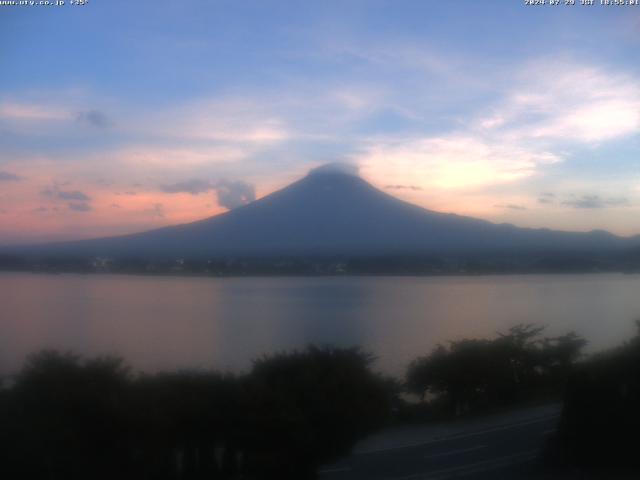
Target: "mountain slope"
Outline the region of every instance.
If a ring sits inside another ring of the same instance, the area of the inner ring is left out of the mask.
[[[497,225],[483,220],[431,211],[399,200],[375,188],[356,175],[322,166],[302,179],[283,189],[245,206],[198,222],[159,229],[132,235],[41,246],[37,250],[61,254],[123,256],[207,256],[324,255],[328,254],[361,255],[432,254],[490,252],[572,251],[596,252],[617,250],[640,243],[637,238],[630,239],[618,237],[605,232],[581,233],[519,228],[508,224]]]

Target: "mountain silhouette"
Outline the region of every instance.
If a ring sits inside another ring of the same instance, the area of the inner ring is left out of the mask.
[[[603,231],[581,232],[566,232],[541,229],[519,228],[510,224],[496,224],[475,218],[432,211],[400,200],[376,188],[358,176],[355,168],[340,164],[329,164],[310,171],[307,176],[282,189],[244,206],[204,220],[124,236],[42,245],[34,249],[46,253],[106,256],[180,256],[186,257],[357,255],[405,255],[473,253],[576,252],[609,252],[640,244],[638,237],[629,238],[619,237]]]

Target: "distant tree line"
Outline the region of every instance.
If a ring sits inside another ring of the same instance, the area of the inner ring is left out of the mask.
[[[456,254],[432,253],[405,255],[364,255],[239,256],[213,257],[93,256],[70,253],[57,255],[44,253],[20,254],[0,253],[0,271],[21,271],[55,273],[103,273],[169,275],[226,276],[262,275],[266,276],[319,275],[444,275],[545,273],[640,271],[640,250],[613,253],[533,251]]]

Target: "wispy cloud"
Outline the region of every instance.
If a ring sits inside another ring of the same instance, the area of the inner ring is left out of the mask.
[[[365,169],[372,171],[383,177],[382,169],[402,186],[412,179],[419,179],[421,184],[444,189],[451,189],[484,186],[514,181],[534,175],[541,166],[562,161],[560,156],[549,152],[523,148],[517,145],[464,135],[445,136],[387,141],[383,140],[375,143],[360,157],[360,161]]]
[[[101,128],[105,128],[111,126],[113,123],[111,119],[103,112],[98,110],[90,110],[84,111],[78,113],[75,120],[79,123],[94,127]]]
[[[555,201],[556,194],[549,192],[544,192],[538,196],[538,203],[543,204],[553,204]]]
[[[595,143],[619,138],[636,133],[640,128],[640,86],[632,75],[598,66],[578,63],[565,59],[546,59],[530,63],[514,75],[514,86],[500,105],[493,106],[491,115],[478,117],[477,124],[480,131],[493,132],[513,141],[534,140]]]
[[[12,173],[4,171],[0,171],[0,182],[2,182],[17,181],[22,180],[22,177]]]
[[[154,135],[159,135],[170,138],[178,138],[196,140],[203,140],[233,143],[270,143],[284,141],[290,137],[285,120],[279,117],[274,106],[264,101],[255,102],[245,98],[206,98],[187,104],[148,113],[144,122],[137,121],[138,129]]]
[[[214,182],[196,179],[161,186],[162,191],[168,193],[187,193],[194,195],[210,191],[215,191],[219,205],[228,209],[233,209],[251,202],[256,199],[255,187],[251,184],[247,182],[238,180],[233,181],[227,180],[222,180]]]
[[[71,118],[70,113],[61,108],[43,104],[31,103],[9,102],[2,102],[0,105],[0,118],[13,120],[32,121],[62,120]]]
[[[221,181],[216,183],[215,188],[217,199],[219,205],[229,209],[233,209],[251,202],[255,200],[255,187],[247,182],[241,181]]]
[[[581,195],[583,196],[563,201],[562,204],[568,206],[579,209],[598,209],[612,207],[629,206],[629,200],[623,197],[615,198],[604,198],[598,195]]]
[[[519,211],[527,210],[527,207],[523,205],[515,204],[495,204],[494,207],[499,208],[511,210],[521,210]]]
[[[165,216],[165,209],[163,204],[161,203],[154,203],[151,208],[145,210],[144,213],[150,214],[153,217],[160,218],[164,218]]]
[[[169,193],[188,193],[195,195],[206,192],[210,191],[213,187],[211,182],[203,180],[195,179],[169,184],[163,185],[159,188],[164,192]]]
[[[421,191],[423,188],[419,186],[413,185],[404,185],[396,184],[394,185],[385,185],[386,189],[405,190]]]
[[[80,212],[87,212],[92,210],[92,208],[90,204],[86,202],[69,202],[68,205],[69,209],[73,211]]]
[[[87,202],[91,200],[90,196],[83,192],[78,190],[62,190],[56,185],[50,186],[52,187],[47,187],[41,191],[41,194],[47,197],[55,199],[66,200],[74,200],[76,201]]]

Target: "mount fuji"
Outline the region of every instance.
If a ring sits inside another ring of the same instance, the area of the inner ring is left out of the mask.
[[[356,169],[344,164],[328,164],[312,170],[305,177],[282,189],[246,205],[213,217],[191,223],[167,227],[130,235],[25,247],[20,250],[39,254],[125,257],[186,257],[193,258],[216,257],[289,257],[338,255],[349,256],[388,256],[486,254],[585,253],[592,254],[618,252],[640,245],[640,237],[619,237],[604,231],[569,232],[540,229],[520,228],[510,224],[497,224],[474,218],[429,210],[400,200],[376,188],[357,175]]]

